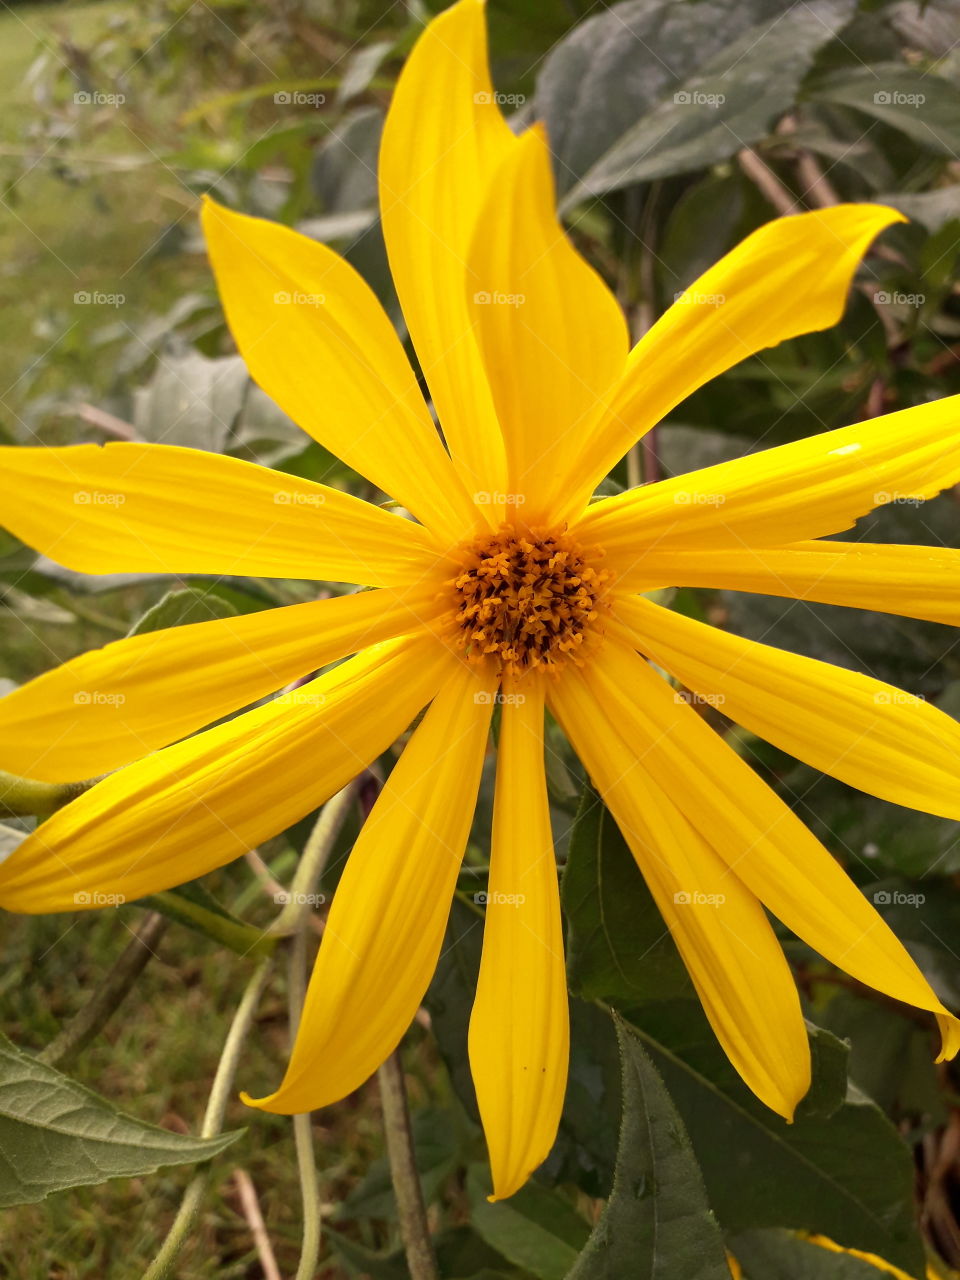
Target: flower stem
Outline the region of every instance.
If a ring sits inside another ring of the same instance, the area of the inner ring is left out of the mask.
[[[398,1049],[378,1069],[378,1074],[390,1171],[397,1203],[399,1221],[411,1280],[438,1280],[439,1275],[429,1231],[420,1180],[416,1162],[405,1084]]]
[[[41,818],[46,817],[81,794],[93,784],[89,780],[70,783],[47,783],[20,777],[0,771],[0,818],[36,815]]]
[[[233,1018],[222,1052],[208,1100],[200,1136],[207,1138],[217,1136],[221,1130],[241,1053],[272,965],[272,957],[268,956],[260,962],[247,985]],[[188,1186],[173,1224],[160,1250],[143,1276],[143,1280],[164,1280],[187,1240],[200,1209],[210,1178],[209,1170],[205,1167],[197,1173]]]
[[[319,1260],[321,1233],[319,1187],[313,1145],[311,1113],[295,1114],[293,1124],[303,1211],[303,1228],[300,1258],[295,1280],[313,1280]],[[307,920],[303,919],[294,937],[291,949],[288,986],[289,994],[291,1041],[296,1037],[306,993],[307,940]]]
[[[306,843],[288,892],[288,900],[269,930],[271,934],[284,936],[297,933],[302,922],[309,913],[315,886],[325,866],[337,837],[349,813],[359,790],[360,778],[352,781],[329,800],[323,808]]]
[[[123,1001],[148,963],[169,923],[160,913],[150,912],[144,919],[139,932],[131,939],[100,987],[88,1002],[37,1057],[39,1061],[54,1066],[78,1053],[97,1035]]]

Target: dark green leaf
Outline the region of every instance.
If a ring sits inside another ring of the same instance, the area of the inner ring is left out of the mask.
[[[693,1002],[651,1002],[625,1018],[651,1056],[686,1127],[699,1162],[711,1206],[726,1232],[765,1227],[792,1227],[816,1231],[846,1246],[874,1250],[908,1271],[922,1266],[922,1251],[913,1213],[913,1167],[910,1151],[886,1116],[868,1098],[854,1091],[830,1117],[799,1113],[791,1125],[757,1101],[728,1062],[703,1014]],[[814,1068],[832,1071],[831,1057],[814,1050]],[[812,1038],[830,1037],[828,1032],[815,1028]]]
[[[960,90],[939,76],[920,68],[881,64],[872,66],[844,69],[821,79],[810,89],[811,98],[818,101],[827,101],[853,107],[874,119],[899,131],[928,150],[953,157],[960,146]]]
[[[637,182],[690,171],[721,161],[765,135],[777,117],[791,106],[797,90],[817,51],[853,16],[854,0],[814,0],[809,4],[789,6],[755,2],[731,8],[706,1],[695,6],[649,3],[620,5],[576,29],[549,58],[538,86],[538,100],[563,172],[577,174],[580,180],[564,198],[563,206]]]
[[[510,1198],[492,1203],[487,1199],[491,1189],[487,1166],[470,1167],[468,1178],[468,1189],[471,1201],[473,1226],[480,1236],[512,1263],[525,1269],[541,1280],[563,1280],[576,1261],[589,1236],[589,1226],[560,1195],[534,1182],[529,1182]]]
[[[745,1233],[731,1240],[731,1252],[744,1269],[744,1280],[799,1280],[880,1280],[879,1270],[870,1263],[852,1256],[823,1248],[788,1232],[771,1230]]]
[[[172,1132],[141,1122],[117,1110],[113,1104],[16,1048],[4,1037],[0,1037],[0,1206],[33,1203],[66,1188],[100,1183],[115,1177],[139,1176],[169,1165],[190,1164],[210,1159],[236,1140],[238,1132],[207,1139]]]
[[[654,1066],[634,1035],[617,1019],[623,1074],[623,1119],[614,1185],[609,1201],[580,1258],[569,1273],[568,1280],[665,1280],[729,1280],[722,1235],[710,1210],[694,1153],[679,1117]]]
[[[207,589],[196,587],[188,587],[168,592],[135,623],[129,634],[136,635],[207,620],[237,616],[238,610],[219,594]]]
[[[567,865],[562,884],[562,899],[568,922],[568,968],[571,990],[585,998],[609,1000],[624,1006],[648,999],[693,993],[686,971],[634,860],[615,823],[596,793],[588,787],[584,792],[570,841]]]

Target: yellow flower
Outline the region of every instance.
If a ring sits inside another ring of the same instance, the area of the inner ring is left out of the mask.
[[[0,700],[0,768],[55,782],[118,770],[41,825],[0,868],[0,903],[13,911],[53,912],[151,893],[204,874],[307,815],[386,749],[427,708],[356,844],[335,895],[289,1067],[277,1092],[253,1105],[288,1114],[334,1102],[361,1084],[398,1042],[416,1012],[437,961],[472,815],[494,702],[503,704],[484,947],[468,1046],[498,1197],[513,1193],[551,1149],[566,1087],[568,1029],[561,921],[544,775],[544,705],[556,716],[620,825],[680,949],[716,1033],[747,1084],[787,1119],[809,1085],[809,1046],[794,981],[764,909],[857,979],[938,1017],[946,1056],[958,1051],[960,1029],[893,934],[823,846],[659,674],[654,663],[775,745],[853,785],[897,803],[957,818],[960,727],[944,714],[871,678],[713,630],[643,598],[652,588],[706,584],[958,622],[958,551],[823,541],[892,495],[930,496],[960,478],[960,407],[954,397],[589,503],[597,483],[643,433],[704,382],[755,352],[838,321],[856,264],[873,237],[900,216],[888,208],[853,204],[782,219],[761,228],[695,283],[632,350],[617,301],[568,241],[556,218],[548,146],[538,126],[515,137],[500,115],[488,76],[482,6],[464,0],[431,21],[407,62],[385,126],[379,176],[383,226],[397,290],[443,432],[441,441],[396,334],[366,284],[331,250],[282,227],[206,204],[203,224],[229,324],[254,378],[309,434],[410,512],[413,520],[309,481],[208,452],[150,444],[2,449],[5,525],[25,542],[75,570],[309,578],[363,584],[376,590],[120,640],[43,676]],[[194,737],[193,732],[345,656],[326,674]]]
[[[914,1280],[909,1275],[877,1255],[859,1250],[842,1247],[826,1236],[813,1234],[805,1236],[798,1232],[798,1237],[828,1251],[848,1255],[870,1264],[872,1267],[895,1280]],[[728,1252],[727,1258],[732,1280],[743,1280],[743,1271],[735,1257]],[[937,1271],[931,1263],[925,1269],[925,1280],[942,1280],[949,1274],[945,1271]]]

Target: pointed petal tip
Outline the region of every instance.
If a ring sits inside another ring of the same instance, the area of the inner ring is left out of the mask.
[[[960,1020],[951,1013],[946,1011],[935,1013],[941,1036],[941,1048],[936,1063],[951,1060],[960,1052]]]

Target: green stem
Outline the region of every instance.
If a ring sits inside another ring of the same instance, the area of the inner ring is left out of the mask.
[[[168,926],[168,921],[158,913],[151,912],[146,917],[138,934],[131,939],[99,989],[87,1003],[38,1056],[38,1060],[53,1066],[76,1055],[96,1036],[123,1001],[154,954],[154,949]]]
[[[303,1211],[303,1228],[300,1259],[294,1280],[313,1280],[319,1260],[321,1240],[320,1201],[310,1112],[294,1115],[293,1124]],[[290,957],[289,980],[289,1013],[291,1041],[296,1038],[306,994],[307,935],[305,919],[294,936]]]
[[[417,1167],[405,1085],[398,1049],[379,1067],[378,1074],[389,1164],[397,1204],[399,1221],[411,1280],[439,1280],[439,1274],[430,1236],[421,1184]]]
[[[324,805],[306,843],[287,895],[287,902],[269,930],[271,934],[284,936],[296,934],[311,909],[316,884],[325,866],[337,837],[349,813],[359,790],[359,779],[354,779]]]
[[[20,777],[0,771],[0,818],[35,815],[41,818],[46,817],[81,794],[93,784],[89,780],[69,783],[47,783]]]
[[[221,1130],[240,1057],[271,968],[272,959],[269,955],[261,961],[247,985],[236,1011],[221,1054],[201,1128],[201,1136],[207,1138],[217,1136]],[[160,1250],[143,1276],[143,1280],[164,1280],[187,1240],[200,1209],[210,1178],[209,1170],[205,1168],[196,1174],[188,1186],[173,1224]]]

